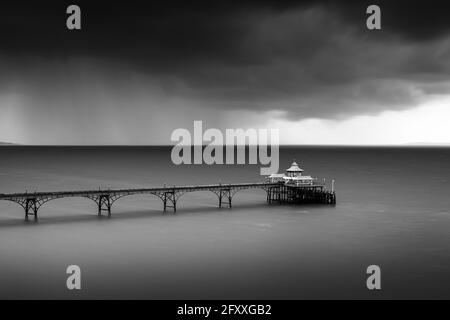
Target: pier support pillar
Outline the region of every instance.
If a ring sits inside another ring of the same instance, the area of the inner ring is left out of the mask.
[[[167,192],[164,192],[163,200],[164,208],[164,212],[168,211],[167,210],[167,208],[172,208],[174,213],[176,212],[176,197],[175,190]]]
[[[107,211],[108,215],[108,217],[111,217],[111,201],[109,193],[104,195],[100,195],[98,201],[98,215],[100,216],[102,215],[102,211]]]
[[[331,204],[335,205],[336,203],[336,195],[334,191],[331,196]]]
[[[220,189],[218,197],[219,197],[219,209],[220,207],[221,209],[225,199],[225,204],[227,204],[230,209],[232,206],[232,200],[231,189]],[[226,201],[227,200],[229,201]]]
[[[38,214],[38,204],[36,198],[28,198],[26,199],[25,208],[25,220],[28,220],[29,215],[33,215],[35,220],[39,219],[38,218],[37,212]]]
[[[274,201],[277,201],[280,205],[281,203],[281,195],[280,188],[278,187],[272,187],[267,189],[267,203],[270,204]]]

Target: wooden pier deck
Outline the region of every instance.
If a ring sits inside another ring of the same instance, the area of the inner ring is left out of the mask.
[[[45,192],[4,194],[0,194],[0,200],[14,202],[22,206],[25,212],[26,221],[30,215],[37,219],[39,209],[46,203],[52,200],[71,197],[81,197],[90,199],[96,203],[98,208],[98,216],[105,212],[111,217],[111,207],[115,202],[123,197],[140,194],[145,194],[154,195],[160,198],[163,203],[163,210],[171,209],[175,213],[177,209],[177,202],[181,196],[189,192],[202,191],[211,191],[218,197],[219,203],[219,208],[225,206],[231,209],[233,196],[238,192],[245,189],[258,188],[267,192],[267,203],[292,204],[311,203],[324,204],[336,204],[336,195],[334,191],[328,191],[324,186],[319,184],[300,186],[292,186],[282,183],[259,182],[255,183],[219,184],[201,185],[164,187],[154,188],[128,189],[118,189],[75,191]]]

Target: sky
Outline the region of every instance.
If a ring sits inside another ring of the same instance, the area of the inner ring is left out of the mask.
[[[115,145],[171,144],[171,133],[178,128],[193,130],[193,120],[202,120],[205,129],[262,128],[279,129],[281,144],[354,144],[361,145],[427,143],[450,143],[450,67],[450,6],[444,1],[248,1],[194,1],[174,2],[130,1],[115,4],[97,1],[53,2],[45,1],[3,4],[0,13],[0,141],[24,144]],[[366,9],[371,3],[381,7],[381,30],[368,30]],[[81,30],[68,30],[66,9],[72,3],[81,7]]]

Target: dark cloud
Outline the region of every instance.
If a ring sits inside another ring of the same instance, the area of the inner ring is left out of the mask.
[[[395,34],[403,38],[414,41],[426,41],[431,40],[448,35],[450,28],[450,21],[447,16],[450,11],[450,2],[443,0],[430,1],[386,0],[369,1],[365,0],[351,0],[343,2],[329,1],[334,4],[334,8],[348,21],[354,22],[360,20],[360,12],[365,10],[368,5],[375,4],[380,6],[382,10],[383,29],[390,34]],[[363,27],[361,31],[365,31]]]
[[[397,34],[402,37],[421,40],[433,39],[447,34],[450,29],[450,22],[448,15],[450,8],[448,1],[436,0],[432,2],[399,0],[395,1],[383,0],[374,1],[358,0],[334,1],[330,0],[308,1],[161,1],[130,1],[115,4],[105,1],[75,1],[83,10],[83,31],[74,33],[65,29],[65,8],[74,1],[43,1],[29,3],[17,2],[3,4],[0,13],[0,35],[2,39],[2,49],[14,53],[69,55],[75,53],[96,54],[104,56],[117,55],[126,58],[136,57],[141,53],[155,57],[179,60],[180,56],[195,59],[202,59],[208,56],[234,58],[233,52],[238,52],[242,38],[251,26],[248,20],[252,20],[256,16],[272,15],[315,7],[320,7],[361,32],[365,32],[364,13],[368,5],[376,3],[382,8],[383,24],[386,33]]]
[[[137,74],[142,83],[151,84],[151,91],[158,101],[174,99],[185,100],[191,105],[217,110],[279,111],[292,118],[328,118],[378,112],[388,109],[411,108],[431,94],[447,93],[450,71],[450,25],[448,1],[322,1],[195,1],[173,2],[130,1],[115,4],[89,1],[76,1],[82,8],[82,31],[68,31],[65,27],[67,1],[3,4],[0,13],[0,83],[4,91],[8,88],[38,95],[42,106],[49,95],[42,94],[56,87],[60,94],[66,93],[68,99],[80,98],[86,104],[89,90],[95,90],[91,83],[101,83],[102,92],[120,92],[130,100],[134,96],[136,83],[127,77]],[[365,27],[365,8],[374,3],[381,6],[383,30],[370,32]],[[75,73],[81,69],[83,76],[78,78]],[[66,71],[76,75],[65,76]]]

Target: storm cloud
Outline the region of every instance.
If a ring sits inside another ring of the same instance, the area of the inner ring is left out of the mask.
[[[182,125],[181,115],[188,121],[201,117],[218,123],[217,119],[236,112],[255,114],[275,112],[277,116],[297,120],[310,118],[338,119],[390,110],[410,109],[434,95],[450,94],[450,23],[446,1],[436,1],[432,4],[410,1],[377,1],[382,11],[382,30],[370,31],[366,28],[366,9],[373,1],[245,1],[233,2],[208,1],[152,3],[148,1],[128,2],[121,4],[77,2],[82,10],[82,31],[70,31],[65,28],[65,9],[70,3],[62,1],[54,4],[42,1],[30,5],[18,4],[2,5],[0,16],[0,102],[18,97],[14,108],[21,108],[20,116],[15,113],[15,120],[29,124],[28,113],[45,123],[49,116],[56,121],[71,119],[74,131],[81,127],[88,137],[94,130],[94,121],[101,121],[105,127],[115,128],[116,136],[124,123],[146,118],[151,123],[172,119],[172,126]]]

